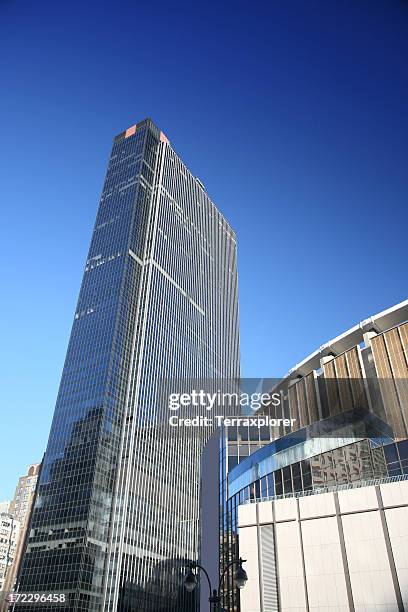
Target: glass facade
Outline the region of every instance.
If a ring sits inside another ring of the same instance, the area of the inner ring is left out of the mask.
[[[196,594],[187,594],[181,585],[187,561],[199,559],[200,455],[207,433],[186,437],[185,430],[168,426],[169,413],[162,394],[165,380],[231,378],[239,377],[236,241],[234,232],[203,189],[171,147],[166,137],[147,119],[115,137],[90,246],[32,517],[27,545],[18,580],[19,592],[50,591],[66,594],[68,604],[55,609],[68,611],[133,610],[162,612],[196,610]]]

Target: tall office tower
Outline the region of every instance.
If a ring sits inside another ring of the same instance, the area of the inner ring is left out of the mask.
[[[185,428],[169,426],[169,412],[163,397],[163,381],[189,379],[231,379],[239,375],[236,245],[235,234],[206,193],[200,181],[193,176],[169,144],[167,139],[148,118],[115,137],[86,265],[53,420],[30,526],[30,534],[18,579],[20,592],[46,591],[66,594],[68,604],[55,610],[84,611],[138,610],[160,612],[194,610],[196,594],[186,593],[182,585],[187,560],[199,558],[200,456],[207,433],[203,427],[190,436]]]

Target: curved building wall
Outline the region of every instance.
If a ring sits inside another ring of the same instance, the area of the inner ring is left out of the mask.
[[[247,562],[248,583],[242,592],[241,603],[242,612],[302,612],[306,610],[317,612],[379,611],[390,612],[408,609],[408,593],[406,552],[408,544],[408,481],[406,476],[387,480],[375,485],[336,489],[319,494],[307,495],[239,506],[238,521],[241,551]]]
[[[408,382],[408,300],[384,312],[369,318],[321,347],[296,366],[282,379],[273,386],[273,392],[280,394],[281,401],[278,407],[271,406],[261,411],[272,419],[295,418],[295,425],[228,429],[224,459],[227,469],[224,487],[225,492],[221,524],[221,567],[239,556],[238,506],[246,501],[278,496],[299,495],[326,487],[345,486],[368,480],[408,474]],[[228,575],[222,604],[226,610],[238,612],[241,608],[232,570]],[[360,428],[338,432],[339,419],[349,424],[359,422]],[[317,425],[327,427],[320,432],[313,431]]]

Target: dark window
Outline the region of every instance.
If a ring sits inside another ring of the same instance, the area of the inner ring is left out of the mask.
[[[304,475],[306,474],[310,474],[311,470],[310,465],[310,461],[308,460],[302,460],[301,463],[302,474]]]
[[[283,491],[282,476],[280,469],[274,473],[275,481],[275,494],[278,495],[282,495]]]
[[[260,428],[251,426],[250,428],[249,426],[249,437],[250,441],[254,441],[255,442],[259,441],[259,429]]]
[[[398,464],[399,467],[394,467],[389,469],[389,476],[397,476],[402,474],[401,469]],[[397,465],[397,464],[393,464],[393,465]]]
[[[400,458],[402,460],[408,460],[408,440],[404,440],[402,441],[401,441],[397,444]]]
[[[240,426],[239,429],[239,433],[242,441],[247,441],[249,440],[249,436],[248,427]]]
[[[292,480],[290,479],[284,481],[284,492],[285,494],[292,493],[293,491],[293,489]]]
[[[289,480],[291,480],[291,470],[290,466],[286,466],[288,467],[284,467],[282,471],[283,479],[284,481]]]
[[[386,461],[387,463],[391,463],[399,461],[398,457],[395,444],[390,444],[385,446],[384,445],[384,450]]]
[[[293,478],[299,478],[301,474],[300,467],[300,463],[296,463],[292,465],[292,472]]]
[[[257,480],[255,483],[255,496],[258,500],[260,497],[260,480]]]
[[[268,486],[268,495],[271,496],[275,494],[274,479],[273,473],[272,473],[267,476]]]
[[[312,488],[312,479],[310,471],[309,473],[303,474],[303,486],[304,490],[308,490]]]
[[[231,471],[238,463],[238,457],[236,456],[229,456],[228,459],[228,471]]]
[[[238,436],[236,435],[238,434],[237,427],[229,427],[227,428],[228,434],[228,440],[231,441],[237,441]]]

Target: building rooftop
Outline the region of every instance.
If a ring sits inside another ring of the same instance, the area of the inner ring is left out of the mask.
[[[390,308],[368,318],[359,323],[345,332],[324,344],[291,369],[284,378],[294,378],[298,376],[305,376],[313,370],[319,369],[320,365],[320,360],[324,357],[332,355],[338,355],[362,342],[364,334],[371,331],[379,334],[408,320],[408,299]]]

